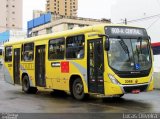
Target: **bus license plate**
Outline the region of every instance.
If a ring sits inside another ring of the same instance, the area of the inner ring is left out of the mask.
[[[136,89],[131,91],[133,92],[131,93],[135,94],[140,93],[140,90],[138,89]]]

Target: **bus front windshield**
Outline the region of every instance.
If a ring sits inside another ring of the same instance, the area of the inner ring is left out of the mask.
[[[109,66],[114,69],[118,71],[138,71],[147,70],[151,68],[151,57],[150,52],[149,41],[150,40],[141,38],[135,39],[130,39],[124,38],[126,39],[120,38],[110,38],[110,50],[108,52]]]

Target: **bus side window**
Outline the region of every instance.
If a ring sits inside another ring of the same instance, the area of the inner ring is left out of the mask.
[[[22,43],[21,50],[21,61],[25,60],[23,58],[24,54],[23,45]]]
[[[65,42],[64,38],[60,38],[58,39],[51,39],[49,42],[49,47],[48,58],[49,60],[56,59],[64,59],[64,50]]]
[[[34,57],[34,44],[32,43],[26,43],[28,44],[24,44],[23,56],[23,60],[26,61],[33,61]]]
[[[66,58],[77,58],[77,59],[85,57],[84,56],[84,50],[85,42],[84,35],[77,35],[79,36],[75,36],[67,37],[66,42]]]
[[[5,50],[5,62],[11,62],[12,60],[12,47],[10,46],[8,47],[6,47]]]

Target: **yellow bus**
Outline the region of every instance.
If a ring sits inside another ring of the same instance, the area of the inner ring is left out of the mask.
[[[0,65],[4,64],[3,63],[3,48],[4,47],[0,46]]]
[[[120,97],[127,93],[134,93],[145,92],[153,90],[153,80],[152,75],[153,71],[152,58],[152,54],[150,42],[150,38],[144,28],[122,25],[102,24],[104,25],[99,25],[91,26],[83,28],[75,29],[52,34],[42,35],[25,39],[20,41],[14,42],[9,42],[4,45],[4,54],[5,80],[12,84],[17,84],[21,85],[24,92],[28,93],[35,92],[39,89],[52,89],[56,91],[65,91],[70,92],[72,96],[76,99],[80,100],[84,99],[87,95],[92,94],[103,96],[114,96]]]

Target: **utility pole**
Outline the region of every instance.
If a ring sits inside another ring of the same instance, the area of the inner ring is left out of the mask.
[[[127,18],[125,18],[124,23],[125,21],[125,25],[127,25]]]

